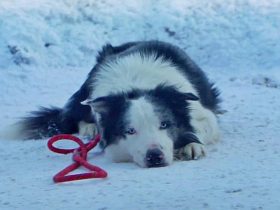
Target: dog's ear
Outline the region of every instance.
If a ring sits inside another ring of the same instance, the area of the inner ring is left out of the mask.
[[[159,84],[154,90],[149,91],[149,94],[153,96],[154,97],[168,101],[175,102],[181,101],[185,100],[185,101],[189,100],[194,101],[198,101],[199,99],[199,97],[192,93],[188,92],[184,93],[178,90],[179,89],[175,86],[163,84]]]
[[[125,100],[124,97],[118,96],[103,96],[105,97],[101,97],[94,99],[88,99],[80,103],[82,104],[91,106],[94,112],[101,114],[106,114],[108,113],[116,107],[120,106],[124,101]]]
[[[184,93],[185,98],[186,100],[197,101],[199,100],[199,97],[198,97],[192,93]]]
[[[88,105],[92,107],[90,108],[92,108],[94,112],[101,113],[107,113],[109,110],[108,101],[107,103],[106,97],[99,97],[101,98],[93,99],[86,99],[86,100],[81,102],[82,105]]]

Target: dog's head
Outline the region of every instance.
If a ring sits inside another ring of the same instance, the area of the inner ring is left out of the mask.
[[[133,90],[126,93],[114,94],[92,100],[88,99],[85,103],[91,105],[93,111],[96,115],[97,122],[102,138],[102,145],[107,153],[116,161],[133,161],[143,167],[156,167],[170,165],[173,160],[173,149],[183,146],[193,141],[191,137],[193,130],[190,124],[189,108],[189,100],[199,100],[196,96],[191,93],[182,93],[172,86],[161,85],[152,90]]]

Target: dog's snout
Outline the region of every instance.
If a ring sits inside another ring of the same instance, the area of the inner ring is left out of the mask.
[[[161,167],[166,165],[165,162],[165,158],[163,153],[160,149],[156,148],[152,148],[154,149],[149,149],[146,154],[146,159],[145,157],[147,167]]]

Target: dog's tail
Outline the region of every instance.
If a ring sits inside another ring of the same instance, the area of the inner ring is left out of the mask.
[[[11,139],[40,139],[63,133],[74,133],[78,130],[76,121],[74,119],[73,121],[63,113],[63,109],[55,107],[48,108],[42,107],[37,111],[34,111],[29,114],[29,116],[23,118],[18,122],[10,127],[10,128],[5,130],[4,134],[0,135],[2,138]]]
[[[22,120],[18,122],[19,126],[20,129],[23,137],[29,139],[37,139],[47,137],[58,134],[61,132],[62,128],[62,120],[63,122],[62,114],[62,110],[61,108],[53,107],[49,108],[41,107],[38,111],[34,111],[29,114],[29,116],[22,118]]]

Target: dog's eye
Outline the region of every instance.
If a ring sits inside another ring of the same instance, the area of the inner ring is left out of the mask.
[[[133,128],[128,128],[125,133],[129,135],[134,135],[136,132],[137,131]]]
[[[169,125],[172,124],[168,121],[163,121],[162,123],[161,121],[160,129],[166,129],[171,126]]]

